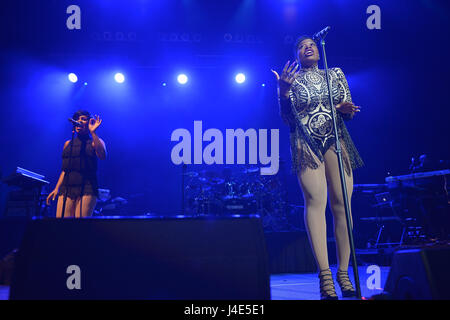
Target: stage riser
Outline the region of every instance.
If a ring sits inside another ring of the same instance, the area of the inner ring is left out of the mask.
[[[265,243],[260,219],[238,219],[92,219],[36,220],[28,224],[16,261],[15,271],[11,288],[11,299],[270,299],[270,288]],[[66,281],[74,272],[67,273],[67,268],[74,265],[80,268],[81,289],[68,289]]]

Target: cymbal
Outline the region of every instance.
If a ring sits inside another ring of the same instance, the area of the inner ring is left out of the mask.
[[[198,175],[198,173],[193,171],[189,172],[187,172],[183,174],[183,175],[191,177],[197,177]]]
[[[215,184],[220,184],[224,183],[224,179],[218,178],[212,178],[211,180],[210,178],[210,183]]]
[[[116,202],[120,203],[125,204],[128,202],[127,200],[121,197],[116,197],[114,198],[110,201],[114,203]]]
[[[224,179],[212,177],[213,178],[199,177],[198,179],[201,183],[206,184],[212,185],[216,185],[224,183],[225,180]]]
[[[259,167],[252,167],[250,168],[245,169],[244,168],[243,173],[254,173],[259,171]]]
[[[203,176],[209,178],[215,177],[219,175],[219,173],[215,171],[211,170],[203,170],[200,172],[201,176]]]

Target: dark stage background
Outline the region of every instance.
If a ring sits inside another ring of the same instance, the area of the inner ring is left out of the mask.
[[[347,77],[354,102],[363,109],[347,126],[366,166],[355,172],[355,184],[384,183],[385,176],[408,174],[411,158],[425,153],[437,160],[450,160],[448,94],[449,57],[448,32],[449,11],[446,1],[419,0],[373,1],[306,1],[284,0],[200,1],[194,0],[66,1],[62,0],[32,1],[2,1],[1,33],[0,124],[1,175],[6,176],[19,166],[44,175],[53,189],[60,173],[62,145],[71,135],[71,126],[67,120],[78,109],[87,109],[104,119],[97,133],[107,143],[108,159],[99,163],[100,188],[110,189],[113,197],[123,197],[129,201],[128,214],[144,214],[150,212],[160,215],[180,214],[181,205],[181,167],[173,164],[169,155],[175,143],[169,140],[174,129],[185,128],[193,132],[194,119],[203,121],[203,129],[280,129],[280,157],[285,162],[278,175],[288,191],[289,203],[302,205],[303,200],[295,176],[289,173],[290,157],[288,130],[279,117],[275,81],[270,69],[281,70],[286,61],[293,58],[293,41],[298,35],[315,33],[328,25],[332,27],[327,37],[328,66],[342,68]],[[373,3],[381,7],[381,30],[368,30],[366,8]],[[76,3],[81,9],[81,30],[68,30],[66,7]],[[176,74],[186,72],[190,81],[184,87],[176,83]],[[235,84],[235,72],[244,72],[248,80],[242,85]],[[114,82],[113,75],[120,70],[127,80],[121,84]],[[79,80],[75,85],[66,79],[69,72],[77,73]],[[199,171],[206,167],[189,165],[187,171]]]

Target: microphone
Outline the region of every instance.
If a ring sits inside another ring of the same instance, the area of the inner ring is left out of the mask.
[[[72,123],[73,125],[77,127],[81,127],[82,125],[81,126],[80,122],[73,120],[75,119],[69,118],[68,117],[68,121]]]
[[[326,27],[320,31],[313,35],[313,40],[315,41],[325,38],[325,36],[326,36],[328,32],[331,28],[332,27],[328,26]]]

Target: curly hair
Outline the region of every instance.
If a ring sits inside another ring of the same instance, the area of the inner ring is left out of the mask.
[[[87,116],[88,119],[92,118],[91,114],[86,110],[79,110],[75,112],[72,117],[74,120],[78,120],[80,116]]]

